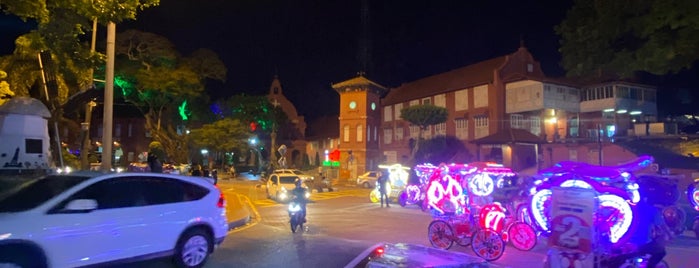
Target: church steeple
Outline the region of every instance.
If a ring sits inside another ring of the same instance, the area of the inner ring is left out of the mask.
[[[269,95],[273,96],[278,95],[283,95],[281,84],[278,78],[278,75],[275,75],[271,85]]]

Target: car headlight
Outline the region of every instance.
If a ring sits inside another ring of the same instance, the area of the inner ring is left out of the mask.
[[[305,198],[307,199],[310,198],[310,194],[311,196],[310,192],[306,192],[305,194]]]
[[[281,188],[282,193],[283,192],[287,192],[287,190],[283,185]]]

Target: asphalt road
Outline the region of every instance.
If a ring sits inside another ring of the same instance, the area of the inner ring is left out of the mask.
[[[335,192],[315,193],[312,197],[313,202],[308,205],[308,221],[303,232],[292,233],[289,226],[286,206],[266,198],[264,187],[259,186],[258,178],[242,176],[237,178],[223,179],[218,184],[227,195],[237,194],[248,195],[255,207],[256,214],[248,224],[231,231],[224,242],[214,253],[205,267],[213,268],[234,267],[343,267],[364,250],[380,242],[399,243],[411,243],[430,246],[427,236],[427,227],[433,218],[416,207],[401,207],[396,204],[389,208],[382,208],[378,205],[369,201],[369,189],[341,186]],[[696,267],[697,255],[699,255],[699,241],[688,233],[676,238],[667,248],[668,253],[665,259],[672,267]],[[543,261],[548,250],[545,239],[540,239],[534,249],[526,252],[518,250],[508,245],[503,256],[494,263],[502,266],[517,267],[542,267]],[[136,264],[132,264],[123,267],[171,267],[168,260],[158,260]],[[454,245],[450,250],[474,255],[470,248]]]

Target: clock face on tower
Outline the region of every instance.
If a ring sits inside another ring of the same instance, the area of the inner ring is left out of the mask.
[[[358,104],[354,101],[351,101],[349,104],[349,108],[351,109],[355,109],[357,105]]]
[[[376,104],[377,103],[373,102],[371,104],[371,109],[374,110],[376,109]]]

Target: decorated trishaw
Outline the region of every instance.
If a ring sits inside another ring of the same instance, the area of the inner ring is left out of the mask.
[[[695,179],[695,181],[688,186],[687,193],[687,198],[689,202],[693,209],[699,212],[699,179]],[[692,230],[695,234],[696,238],[699,239],[699,215],[694,218],[692,225]]]
[[[537,238],[534,230],[530,225],[516,220],[502,204],[493,201],[493,193],[501,180],[516,176],[510,169],[497,164],[477,162],[468,164],[442,164],[433,170],[429,177],[424,205],[433,214],[433,219],[428,228],[428,238],[433,247],[444,249],[448,249],[455,243],[464,246],[470,246],[476,255],[488,261],[494,261],[501,257],[504,252],[506,242],[510,241],[515,248],[522,250],[531,250],[536,244]]]
[[[398,198],[398,203],[403,207],[410,205],[417,205],[424,209],[426,208],[425,203],[427,188],[429,179],[432,174],[438,167],[433,165],[429,163],[422,164],[416,165],[413,169],[416,178],[412,180],[408,179],[408,183],[406,187],[399,193]]]
[[[396,200],[404,190],[408,184],[409,172],[410,168],[403,166],[399,164],[393,164],[391,165],[379,165],[379,168],[384,169],[388,176],[388,186],[387,196],[392,199]],[[371,202],[376,203],[380,202],[380,194],[379,189],[380,185],[377,183],[375,188],[370,192],[370,198]]]
[[[536,227],[548,237],[548,243],[552,250],[549,254],[545,267],[592,267],[602,260],[630,255],[628,241],[636,224],[634,218],[636,204],[640,201],[641,195],[637,177],[635,173],[653,164],[653,158],[649,156],[642,156],[631,162],[616,166],[596,166],[585,163],[568,161],[559,163],[550,168],[540,171],[537,176],[536,186],[530,190],[532,194],[529,211]],[[649,191],[643,191],[644,195]]]

